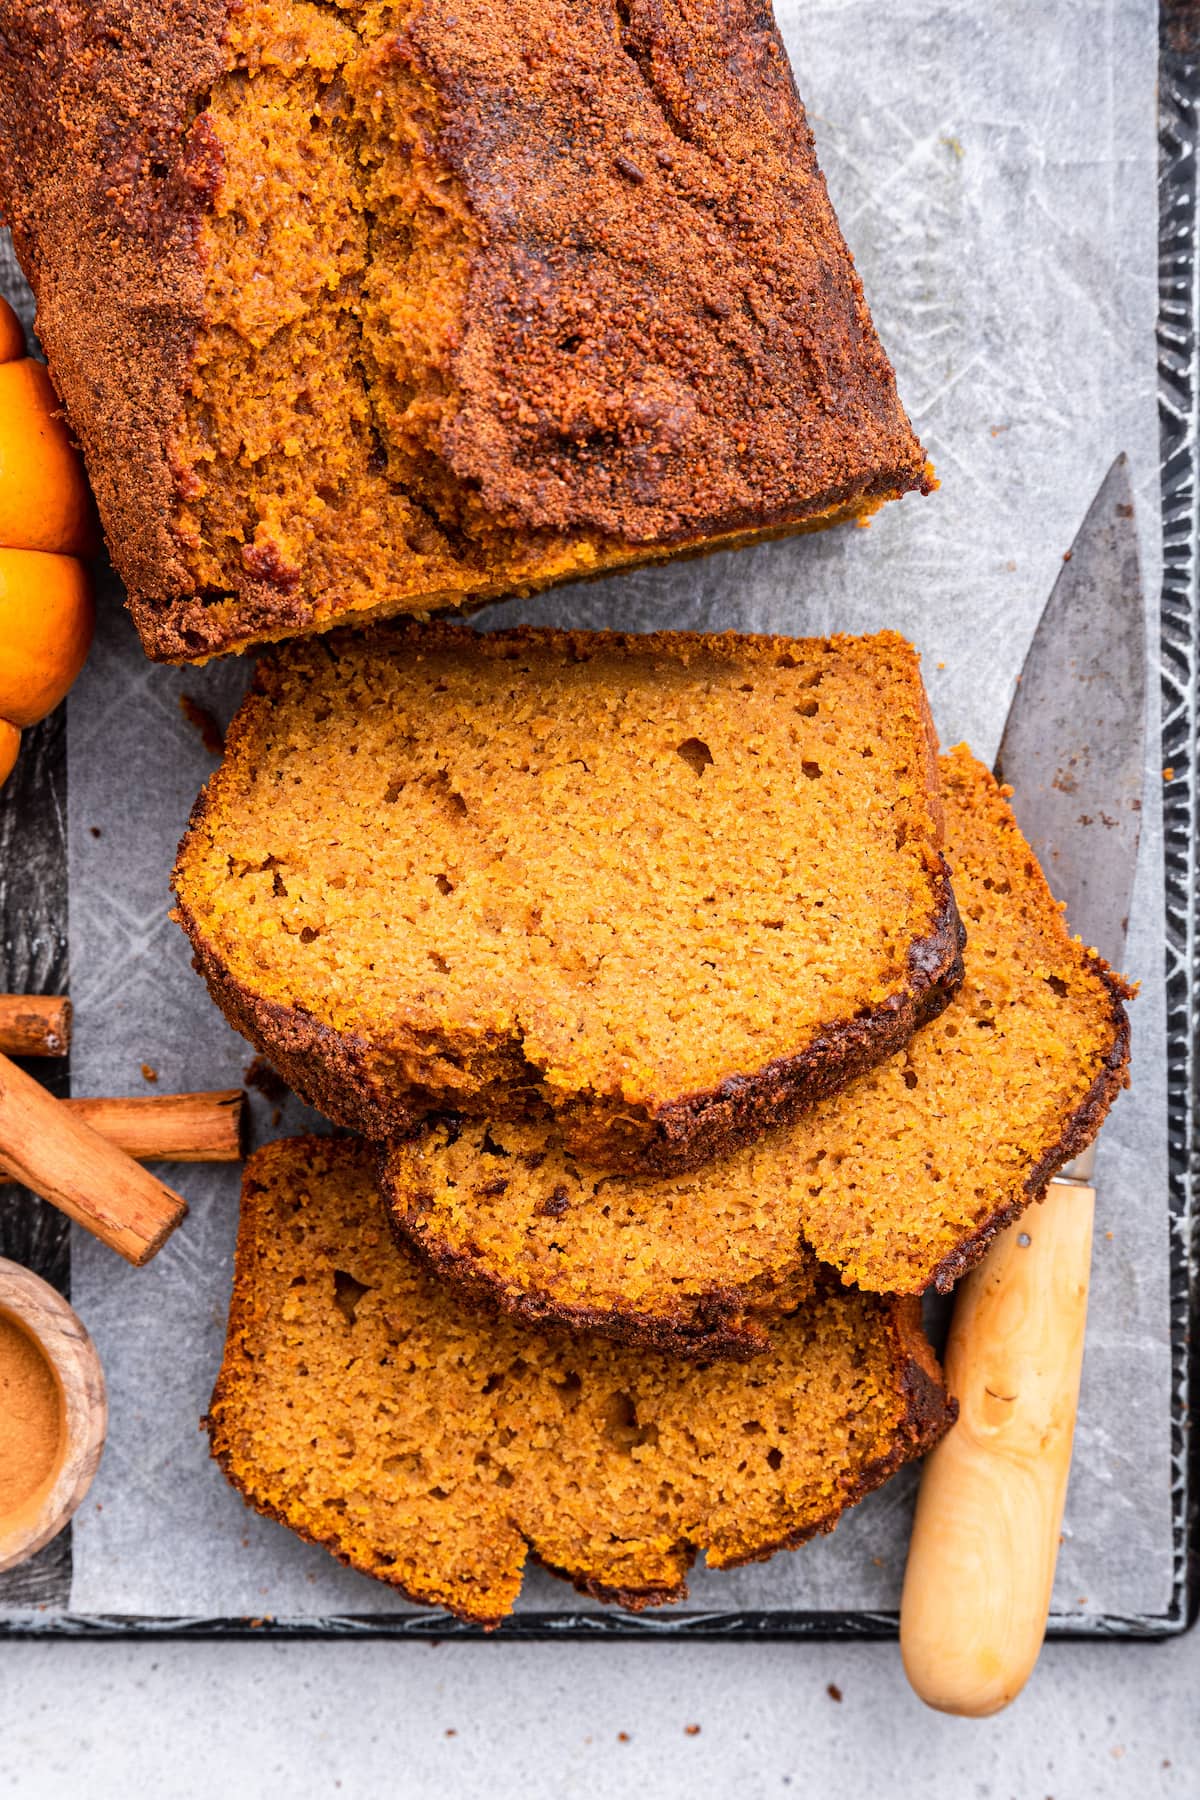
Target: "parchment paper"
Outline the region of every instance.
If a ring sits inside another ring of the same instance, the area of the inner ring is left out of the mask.
[[[1073,534],[1114,453],[1128,450],[1137,487],[1146,592],[1153,613],[1159,585],[1155,320],[1155,9],[1151,0],[1012,1],[993,9],[969,0],[784,0],[778,9],[828,180],[910,412],[937,465],[942,491],[887,508],[873,524],[554,593],[483,620],[813,632],[897,627],[917,641],[944,742],[965,737],[990,760],[1030,635]],[[236,1170],[172,1170],[192,1215],[149,1269],[133,1272],[79,1231],[72,1242],[72,1297],[97,1340],[110,1381],[111,1434],[100,1476],[75,1528],[73,1611],[174,1615],[312,1615],[383,1612],[402,1603],[245,1510],[209,1460],[198,1424],[220,1357],[236,1218]],[[185,692],[227,717],[249,678],[244,661],[179,672],[150,666],[116,604],[105,609],[95,653],[70,702],[71,986],[78,1010],[73,1069],[76,1092],[153,1092],[141,1064],[158,1071],[157,1092],[238,1083],[251,1054],[210,1005],[168,911],[167,872],[193,798],[213,763],[178,707]],[[1143,988],[1134,1011],[1134,1083],[1103,1134],[1092,1306],[1082,1407],[1054,1609],[1062,1617],[1163,1612],[1171,1577],[1160,756],[1151,743],[1141,863],[1127,961]],[[902,1574],[912,1482],[902,1477],[847,1518],[832,1538],[743,1573],[694,1575],[692,1609],[895,1608]],[[579,1607],[569,1589],[537,1572],[528,1577],[522,1607]],[[277,1128],[257,1104],[259,1135],[305,1122],[295,1101]]]

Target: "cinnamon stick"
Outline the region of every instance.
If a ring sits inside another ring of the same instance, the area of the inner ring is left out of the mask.
[[[6,1057],[0,1054],[0,1155],[19,1181],[69,1215],[134,1265],[145,1264],[158,1250],[187,1213],[185,1201],[77,1116]]]
[[[72,1007],[68,996],[0,994],[0,1052],[11,1056],[62,1057],[68,1053],[71,1033]]]
[[[137,1161],[233,1162],[242,1155],[245,1096],[241,1088],[170,1095],[108,1098],[73,1098],[62,1102],[72,1115]],[[0,1185],[18,1178],[0,1153]]]

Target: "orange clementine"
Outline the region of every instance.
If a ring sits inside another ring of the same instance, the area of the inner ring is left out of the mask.
[[[94,623],[94,603],[87,569],[73,557],[23,549],[0,548],[0,718],[20,728],[34,723],[59,704],[82,667],[90,645]]]
[[[88,555],[96,548],[92,503],[82,465],[61,417],[61,407],[44,366],[30,358],[0,363],[0,545],[33,550]]]
[[[0,364],[25,356],[25,340],[23,328],[17,314],[7,301],[0,295]]]
[[[20,731],[6,720],[0,719],[0,786],[4,783],[15,764],[20,746]]]

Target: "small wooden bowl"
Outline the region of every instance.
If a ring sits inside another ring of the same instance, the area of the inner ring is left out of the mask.
[[[0,1312],[22,1327],[41,1349],[57,1379],[62,1401],[62,1436],[57,1463],[36,1501],[10,1521],[0,1517],[0,1572],[29,1559],[63,1529],[86,1494],[100,1462],[107,1428],[107,1401],[104,1374],[95,1346],[77,1314],[55,1289],[23,1266],[0,1258]]]

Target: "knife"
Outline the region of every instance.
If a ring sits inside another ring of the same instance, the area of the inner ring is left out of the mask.
[[[1094,1143],[1052,1178],[1045,1198],[1004,1231],[958,1288],[945,1357],[947,1381],[960,1406],[958,1422],[925,1462],[901,1602],[900,1642],[906,1672],[919,1697],[940,1710],[977,1717],[998,1711],[1018,1694],[1035,1664],[1045,1635],[1071,1457],[1083,1352],[1094,1206]],[[1132,493],[1124,454],[1109,469],[1063,565],[1032,641],[1006,723],[995,773],[1012,787],[1014,812],[1075,932],[1119,970],[1123,957],[1139,838],[1145,743],[1144,613]]]

